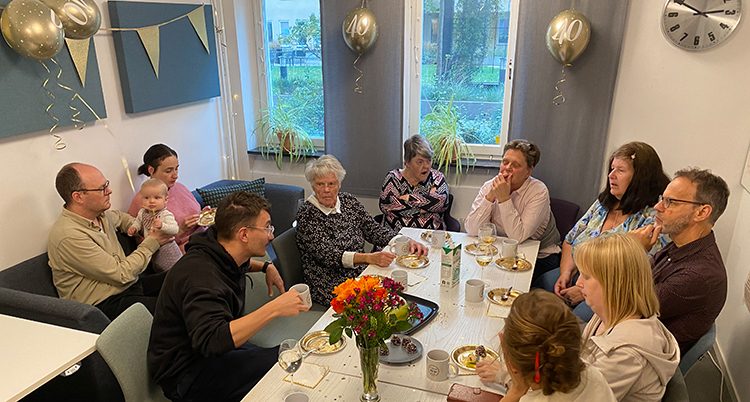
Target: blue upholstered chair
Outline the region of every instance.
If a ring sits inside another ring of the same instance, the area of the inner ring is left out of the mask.
[[[714,322],[711,326],[708,332],[701,337],[682,357],[679,366],[680,370],[685,377],[694,364],[706,353],[712,348],[715,342],[716,334],[716,326]]]

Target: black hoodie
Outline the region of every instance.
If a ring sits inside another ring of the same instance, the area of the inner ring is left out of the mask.
[[[234,344],[229,327],[229,322],[242,316],[245,298],[244,274],[248,268],[247,262],[238,267],[233,258],[217,240],[215,227],[211,227],[204,232],[192,235],[186,247],[186,254],[172,267],[165,279],[157,302],[148,349],[148,365],[155,382],[167,390],[173,390],[192,365],[201,357],[220,356],[234,349]]]

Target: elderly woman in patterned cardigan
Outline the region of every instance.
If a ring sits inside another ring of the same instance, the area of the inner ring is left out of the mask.
[[[313,301],[326,305],[331,302],[333,288],[348,279],[358,277],[369,263],[384,267],[389,266],[396,256],[388,251],[364,253],[365,240],[379,247],[386,246],[398,232],[378,224],[355,197],[348,193],[339,193],[340,184],[346,172],[337,159],[331,155],[326,155],[309,162],[306,167],[305,176],[312,186],[313,192],[300,209],[297,216],[296,241],[301,254],[305,282],[310,286]],[[410,239],[410,247],[412,254],[427,255],[427,248],[420,243]]]

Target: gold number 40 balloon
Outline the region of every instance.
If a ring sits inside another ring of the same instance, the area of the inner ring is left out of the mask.
[[[42,60],[52,58],[60,52],[64,44],[64,35],[62,23],[50,7],[37,0],[14,0],[5,7],[0,18],[0,26],[3,36],[10,47],[24,57]]]
[[[347,15],[342,27],[342,33],[345,41],[350,49],[359,55],[361,55],[371,48],[377,39],[378,31],[378,26],[374,15],[368,10],[364,8],[356,8]]]
[[[99,30],[101,23],[101,14],[99,9],[93,0],[40,0],[51,8],[52,8],[62,23],[65,34],[65,37],[72,39],[85,39],[91,37]]]
[[[575,10],[570,9],[562,12],[555,16],[550,23],[546,35],[546,45],[555,60],[564,65],[568,65],[577,59],[583,52],[586,48],[590,39],[591,31],[589,22],[583,14]]]

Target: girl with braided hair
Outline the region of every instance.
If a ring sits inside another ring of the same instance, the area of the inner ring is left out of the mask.
[[[505,369],[498,372],[501,382],[504,376],[511,384],[505,384],[508,390],[502,402],[523,402],[546,401],[560,402],[585,401],[614,402],[615,398],[605,379],[599,371],[581,360],[581,331],[576,317],[564,303],[553,294],[538,289],[517,297],[505,322],[504,332],[500,334],[505,365]],[[477,368],[484,366],[481,361]]]

